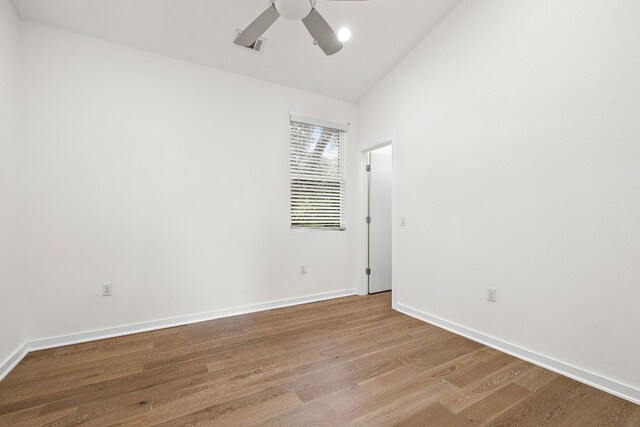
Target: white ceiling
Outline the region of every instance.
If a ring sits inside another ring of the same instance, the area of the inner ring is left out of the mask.
[[[233,72],[349,101],[357,101],[385,75],[459,0],[379,0],[344,2],[319,0],[316,7],[336,30],[345,25],[352,30],[353,36],[342,51],[331,57],[326,57],[319,48],[312,44],[312,40],[301,22],[292,22],[281,18],[266,32],[267,44],[260,54],[237,47],[232,43],[236,29],[242,29],[269,6],[269,0],[12,0],[22,19],[45,24]]]

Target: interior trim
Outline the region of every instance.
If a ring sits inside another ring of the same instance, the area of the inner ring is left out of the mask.
[[[290,114],[290,121],[308,124],[314,126],[325,127],[338,130],[348,133],[350,124],[346,124],[319,119],[298,115]]]
[[[0,381],[30,352],[109,338],[146,332],[223,318],[298,305],[355,295],[358,293],[355,289],[343,290],[275,301],[213,311],[204,313],[182,316],[160,320],[133,324],[55,337],[33,340],[24,344],[0,366]]]
[[[29,352],[28,347],[28,343],[25,343],[12,354],[0,367],[0,382]]]
[[[532,363],[598,389],[640,405],[640,390],[633,387],[605,377],[523,348],[507,342],[428,314],[398,302],[393,308],[402,313],[462,336],[487,346]]]

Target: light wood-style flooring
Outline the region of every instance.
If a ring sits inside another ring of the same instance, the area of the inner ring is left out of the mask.
[[[468,425],[575,426],[605,425],[640,426],[639,406],[391,310],[389,293],[363,297],[350,297],[36,352],[29,354],[0,384],[0,425],[82,425],[181,426],[185,425],[268,426],[352,425],[357,426],[464,426]]]

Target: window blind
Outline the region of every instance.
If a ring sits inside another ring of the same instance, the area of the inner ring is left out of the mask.
[[[291,198],[291,228],[344,230],[344,218],[343,211],[344,205],[345,175],[345,152],[346,136],[343,130],[309,124],[292,120],[290,126],[290,176]]]

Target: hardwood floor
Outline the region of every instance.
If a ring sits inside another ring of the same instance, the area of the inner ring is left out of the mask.
[[[31,353],[0,383],[0,425],[135,425],[252,425],[275,426],[342,425],[363,426],[394,425],[410,426],[521,425],[589,426],[594,425],[640,426],[640,407],[600,391],[391,310],[389,293],[365,297],[350,297],[42,351]]]

